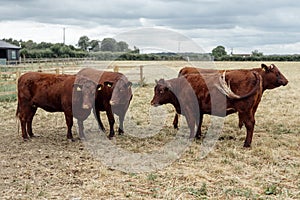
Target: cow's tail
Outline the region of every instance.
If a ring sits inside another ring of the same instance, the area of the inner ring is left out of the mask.
[[[20,115],[19,101],[17,105],[16,116],[15,115],[16,118],[17,132],[19,136],[20,128],[20,124],[19,113]]]
[[[238,95],[233,92],[230,87],[230,82],[227,83],[225,79],[226,71],[226,69],[223,73],[223,75],[219,77],[219,84],[216,84],[216,86],[220,92],[227,96],[228,98],[233,99],[241,99],[246,98],[255,94],[260,88],[262,79],[260,75],[255,71],[252,72],[256,78],[256,83],[255,85],[250,92],[244,95]]]

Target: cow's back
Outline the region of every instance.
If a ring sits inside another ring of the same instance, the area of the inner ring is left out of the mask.
[[[183,67],[180,71],[179,70],[178,77],[183,76],[187,74],[211,74],[209,75],[221,73],[222,71],[220,73],[220,70],[212,69],[208,69],[200,68],[185,66],[187,67]]]
[[[92,80],[95,82],[102,84],[104,84],[104,82],[114,82],[120,79],[123,75],[123,74],[116,72],[103,71],[92,68],[85,68],[81,70],[76,74],[82,76],[83,76]]]
[[[18,81],[18,97],[19,101],[24,101],[37,107],[40,107],[45,110],[50,112],[59,111],[63,111],[63,106],[72,100],[72,90],[73,84],[75,80],[75,75],[62,75],[48,74],[36,72],[28,72],[20,77]]]
[[[199,101],[200,110],[204,113],[211,114],[212,108],[216,115],[223,116],[225,113],[227,107],[233,107],[237,106],[246,102],[245,99],[240,100],[238,99],[231,99],[225,96],[217,87],[220,83],[220,70],[219,73],[199,74],[192,73],[184,75],[187,80],[193,89]],[[248,70],[232,70],[225,73],[225,80],[227,84],[229,84],[231,90],[234,93],[241,96],[250,93],[261,81],[258,74],[256,77],[252,71]],[[258,87],[253,95],[252,95],[247,98],[252,100],[248,102],[254,102],[252,98],[257,98],[256,96],[261,94],[261,88]],[[214,108],[211,107],[214,106]]]

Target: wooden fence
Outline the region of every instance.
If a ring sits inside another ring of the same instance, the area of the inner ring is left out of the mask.
[[[41,66],[33,68],[26,68],[19,66],[15,66],[13,67],[2,67],[0,71],[0,97],[1,97],[9,95],[16,95],[17,93],[17,82],[19,77],[23,74],[29,71],[35,71],[48,73],[61,74],[76,74],[79,70],[83,68],[84,67],[77,66],[73,66],[65,67],[67,66],[52,67],[54,66],[48,67],[41,67]],[[107,70],[111,70],[115,72],[121,72],[121,73],[127,70],[133,69],[138,67],[140,72],[136,73],[131,72],[125,75],[133,82],[136,82],[141,85],[145,84],[144,83],[144,79],[143,66],[121,66],[117,65],[119,66],[112,66]]]

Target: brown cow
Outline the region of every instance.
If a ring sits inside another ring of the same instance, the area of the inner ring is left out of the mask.
[[[240,129],[245,124],[247,131],[247,135],[244,143],[244,147],[250,147],[252,140],[255,121],[254,116],[262,96],[264,90],[286,85],[288,81],[280,72],[275,65],[267,66],[263,63],[261,68],[246,70],[218,70],[209,70],[204,73],[200,70],[197,69],[198,73],[186,74],[177,78],[166,81],[161,79],[154,88],[155,94],[151,102],[151,104],[155,106],[169,103],[173,104],[178,114],[183,114],[186,118],[191,131],[190,136],[193,136],[194,122],[199,125],[196,135],[198,139],[201,135],[201,126],[204,113],[219,116],[225,116],[237,112],[239,117],[239,125]],[[195,112],[198,108],[194,105],[190,105],[190,101],[194,102],[192,97],[189,95],[182,95],[181,93],[185,91],[188,86],[193,88],[194,92],[197,97],[200,113]],[[174,99],[181,103],[174,104]],[[186,81],[190,84],[181,84]],[[173,92],[175,91],[183,91],[181,92]],[[189,113],[191,109],[193,113]],[[224,102],[225,95],[226,98]]]
[[[131,83],[124,74],[115,72],[100,71],[92,68],[86,68],[77,73],[90,78],[96,82],[105,86],[101,92],[98,92],[96,96],[94,114],[98,122],[99,128],[105,132],[105,129],[101,120],[99,111],[105,111],[109,122],[110,128],[109,138],[111,139],[115,135],[114,128],[114,124],[115,122],[113,113],[119,116],[119,126],[118,130],[119,134],[123,134],[124,132],[123,124],[126,112],[127,112],[132,96]]]
[[[20,119],[22,131],[22,136],[24,140],[28,140],[28,135],[33,138],[32,127],[32,121],[38,107],[50,112],[64,112],[66,122],[68,129],[67,134],[67,138],[73,140],[72,132],[71,129],[73,125],[73,116],[78,119],[79,133],[80,138],[84,138],[83,127],[83,122],[89,115],[94,104],[95,94],[96,90],[102,86],[86,78],[74,75],[59,75],[36,72],[28,72],[20,77],[18,80],[18,103],[16,115]]]
[[[256,71],[262,76],[263,80],[263,92],[267,89],[272,89],[281,86],[285,86],[288,82],[288,81],[281,73],[277,67],[273,64],[269,66],[262,64],[260,68],[249,69],[252,71]],[[225,70],[206,69],[191,67],[187,66],[187,67],[182,68],[179,72],[178,77],[183,76],[187,74],[202,74],[200,75],[206,74],[223,73]],[[175,129],[178,129],[178,114],[176,113],[173,121],[173,125]],[[228,72],[233,71],[237,71],[235,70],[226,70],[227,73]]]

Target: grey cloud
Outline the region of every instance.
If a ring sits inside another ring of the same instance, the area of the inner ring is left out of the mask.
[[[88,1],[56,0],[51,1],[43,0],[30,0],[26,1],[20,0],[0,1],[1,5],[0,10],[0,21],[28,20],[50,24],[73,25],[87,28],[87,29],[100,26],[106,26],[116,28],[131,28],[145,26],[152,26],[165,27],[183,32],[188,36],[194,38],[203,38],[211,39],[229,46],[251,46],[267,44],[278,44],[291,43],[300,41],[300,25],[299,17],[300,1],[288,0],[284,1],[280,0],[267,1],[257,0],[250,1],[230,0],[188,0],[184,1],[176,0],[167,1],[161,0],[133,0],[129,1],[123,0],[108,0],[100,1],[96,0]],[[236,29],[236,27],[241,27],[241,29]],[[251,30],[248,34],[247,30]]]

